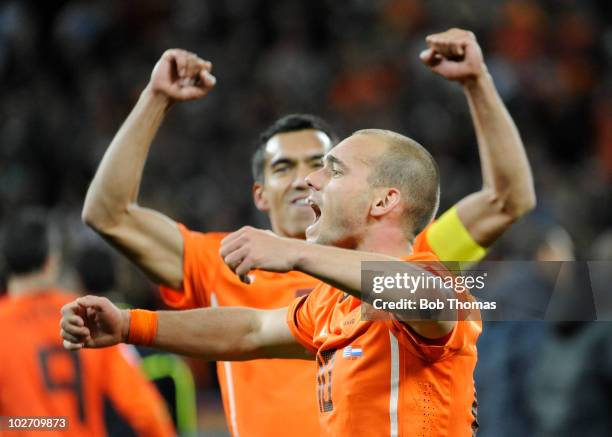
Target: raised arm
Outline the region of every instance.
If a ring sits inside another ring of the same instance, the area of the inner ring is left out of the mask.
[[[459,29],[452,29],[445,32],[428,36],[426,40],[429,48],[421,53],[421,59],[432,71],[450,80],[461,83],[467,97],[477,138],[483,178],[483,186],[481,190],[466,197],[457,204],[457,212],[464,225],[475,241],[484,248],[491,245],[512,223],[535,207],[536,199],[531,171],[524,147],[518,131],[504,104],[498,94],[492,79],[486,68],[481,50],[473,33]]]
[[[112,141],[101,162],[87,193],[82,213],[83,220],[140,267],[152,280],[178,289],[182,282],[182,263],[183,241],[176,224],[169,218],[155,211],[137,205],[138,192],[144,167],[150,146],[168,110],[174,102],[198,99],[206,95],[216,82],[211,73],[211,64],[186,51],[174,49],[164,53],[153,70],[150,81],[130,114]]]
[[[180,354],[194,356],[210,360],[226,360],[235,361],[265,358],[293,358],[312,359],[311,355],[292,336],[286,322],[287,308],[272,310],[262,310],[234,307],[208,308],[183,311],[156,311],[157,326],[154,330],[154,338],[147,345],[158,349]],[[106,298],[95,296],[84,296],[62,307],[61,334],[64,339],[64,346],[69,349],[108,347],[128,340],[130,332],[134,325],[130,326],[130,311],[119,309]]]

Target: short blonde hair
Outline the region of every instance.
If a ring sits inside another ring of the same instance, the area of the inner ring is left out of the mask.
[[[352,135],[374,135],[382,139],[388,146],[382,154],[374,160],[368,182],[374,187],[394,187],[400,190],[408,205],[404,212],[405,223],[411,233],[415,236],[423,230],[433,219],[439,207],[440,189],[439,172],[437,164],[432,156],[422,145],[410,138],[392,131],[380,129],[364,129],[356,132]]]

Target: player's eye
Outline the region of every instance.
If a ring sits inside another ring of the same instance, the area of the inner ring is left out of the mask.
[[[289,165],[277,165],[279,166],[275,166],[272,171],[273,171],[274,174],[280,174],[285,173],[290,169]]]
[[[342,171],[335,166],[332,165],[330,168],[330,172],[333,177],[335,177],[339,176],[343,174]]]

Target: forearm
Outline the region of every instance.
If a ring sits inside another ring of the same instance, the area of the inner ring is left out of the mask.
[[[129,206],[136,201],[144,167],[150,146],[170,106],[168,98],[158,94],[154,94],[148,86],[142,93],[136,105],[114,138],[106,152],[91,184],[88,190],[83,210],[83,217],[86,222],[96,228],[115,225],[128,210]]]
[[[468,101],[477,137],[482,169],[484,189],[492,191],[493,195],[500,199],[504,209],[509,213],[518,217],[535,205],[535,195],[532,175],[524,147],[517,128],[496,90],[491,76],[485,71],[479,77],[464,84],[464,88]]]
[[[206,308],[184,311],[161,311],[156,313],[157,326],[152,342],[145,342],[148,346],[174,353],[194,356],[213,361],[236,361],[269,358],[285,358],[312,359],[311,355],[293,338],[285,319],[288,309],[264,310],[236,307],[226,307],[224,308]],[[146,333],[149,329],[138,328],[139,324],[130,323],[130,311],[123,311],[122,341],[134,337],[133,329]]]
[[[428,287],[417,285],[426,283],[425,278],[434,276],[421,265],[405,262],[398,258],[382,254],[351,250],[314,244],[303,243],[303,248],[300,252],[300,258],[296,265],[296,269],[319,279],[358,298],[370,302],[376,299],[386,302],[397,302],[410,291],[397,289],[391,289],[379,294],[372,293],[363,289],[361,281],[362,273],[362,262],[400,262],[402,275],[406,274],[418,281],[413,294],[407,297],[417,296],[428,299],[443,298],[448,297],[448,290],[435,287]],[[404,310],[398,312],[405,316]],[[390,266],[389,271],[395,270]]]
[[[356,297],[361,298],[361,262],[366,261],[401,261],[397,258],[381,254],[343,249],[335,247],[303,242],[295,242],[300,245],[298,258],[295,269],[321,280]]]
[[[206,308],[183,311],[157,311],[157,332],[151,347],[178,354],[194,356],[208,360],[244,360],[256,358],[263,358],[261,349],[257,345],[256,337],[260,327],[257,310],[252,309],[227,307],[229,308]]]
[[[447,334],[453,328],[456,312],[450,310],[450,306],[446,303],[445,310],[433,311],[423,311],[417,306],[399,307],[395,304],[406,298],[416,302],[422,298],[432,303],[438,300],[446,301],[450,298],[454,298],[454,292],[450,289],[437,286],[427,286],[426,278],[435,276],[418,265],[402,261],[401,267],[402,275],[406,273],[416,280],[420,280],[419,285],[413,290],[392,288],[378,294],[362,289],[361,285],[361,262],[366,261],[391,261],[400,262],[400,259],[381,254],[342,249],[326,246],[305,244],[304,250],[301,251],[301,257],[295,269],[309,274],[331,285],[367,302],[374,303],[376,308],[394,314],[398,319],[407,323],[421,335],[430,338],[438,338]]]

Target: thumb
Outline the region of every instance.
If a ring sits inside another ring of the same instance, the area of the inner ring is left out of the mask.
[[[77,350],[82,349],[83,345],[84,344],[78,343],[73,343],[66,340],[63,340],[63,347],[68,350]]]
[[[178,89],[177,93],[180,98],[184,100],[192,100],[200,98],[204,96],[209,90],[198,87],[191,87],[186,87]]]
[[[83,344],[84,347],[87,348],[98,348],[99,346],[95,340],[94,338],[88,337]]]
[[[431,49],[425,49],[420,52],[419,57],[424,63],[427,63],[430,58],[433,54],[433,50]]]
[[[420,51],[419,57],[424,64],[430,67],[433,67],[439,64],[443,60],[442,56],[430,48]]]
[[[200,78],[204,83],[207,87],[212,88],[216,83],[216,77],[209,72],[208,70],[204,69],[200,72]]]

